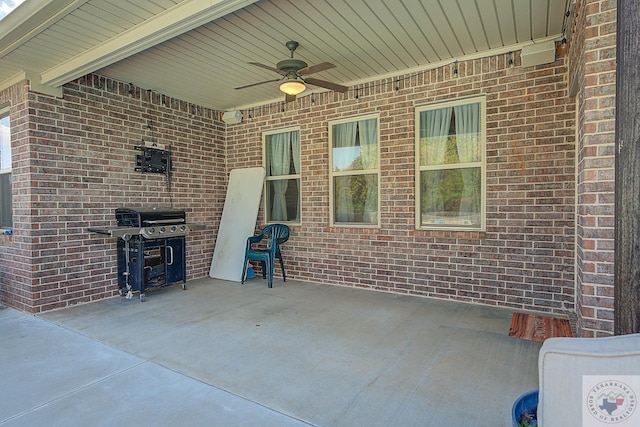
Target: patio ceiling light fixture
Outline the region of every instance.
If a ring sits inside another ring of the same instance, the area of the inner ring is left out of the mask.
[[[289,95],[296,95],[302,92],[306,89],[304,82],[296,78],[286,78],[280,85],[280,90],[285,93]]]

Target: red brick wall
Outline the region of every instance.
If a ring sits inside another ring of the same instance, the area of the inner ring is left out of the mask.
[[[508,65],[509,54],[459,62],[459,78],[453,78],[450,65],[431,71],[365,84],[345,95],[329,93],[300,97],[295,103],[258,107],[244,111],[245,121],[227,128],[228,169],[262,165],[262,132],[288,126],[300,125],[302,170],[302,224],[292,227],[292,237],[283,249],[288,276],[296,279],[526,309],[559,312],[574,311],[575,143],[575,102],[568,96],[565,60],[543,66],[522,69],[517,53],[513,68]],[[415,230],[414,105],[484,94],[487,98],[487,231],[483,233]],[[327,120],[372,112],[380,112],[381,146],[380,173],[381,227],[377,230],[329,228],[328,158],[329,154]],[[261,207],[259,225],[264,220]]]
[[[302,225],[292,227],[292,237],[283,250],[290,278],[517,308],[559,312],[574,311],[575,144],[574,101],[567,96],[567,73],[564,61],[534,68],[522,68],[517,53],[514,67],[508,65],[509,54],[460,62],[458,78],[453,78],[450,67],[364,84],[346,95],[330,93],[302,97],[293,104],[265,106],[247,110],[243,123],[223,128],[216,113],[172,100],[135,88],[131,97],[126,85],[91,75],[65,87],[64,100],[29,92],[25,105],[29,112],[24,168],[20,173],[18,219],[13,243],[0,253],[3,262],[20,252],[24,255],[3,273],[2,285],[17,294],[24,293],[23,301],[11,295],[10,304],[35,312],[106,297],[116,293],[115,241],[87,233],[89,226],[114,225],[113,210],[122,205],[170,205],[187,210],[188,220],[209,225],[209,231],[187,238],[189,278],[207,276],[223,204],[227,173],[234,168],[262,165],[262,132],[295,124],[301,127],[302,156]],[[477,95],[487,96],[487,229],[486,233],[414,230],[414,105]],[[375,230],[328,227],[328,120],[373,112],[380,112],[381,146],[380,173],[381,228]],[[135,146],[152,137],[173,147],[175,167],[172,192],[166,192],[164,176],[134,172]],[[146,128],[151,119],[154,136]]]
[[[32,92],[25,94],[23,103],[11,107],[12,133],[19,136],[12,144],[14,159],[14,241],[1,247],[0,254],[0,281],[7,304],[29,312],[38,312],[112,296],[117,290],[115,239],[88,233],[86,228],[94,226],[115,226],[114,209],[121,206],[170,206],[186,210],[188,222],[206,224],[210,230],[191,234],[187,239],[187,266],[189,279],[207,275],[213,251],[213,243],[222,209],[226,179],[224,151],[224,128],[218,113],[133,87],[130,94],[129,85],[91,75],[65,86],[63,100]],[[171,145],[173,166],[172,187],[168,192],[164,175],[134,172],[136,151],[133,146],[141,145],[143,139]]]
[[[578,325],[582,335],[588,337],[613,334],[614,260],[615,142],[616,2],[612,0],[580,0],[576,4],[575,36],[571,46],[571,61],[572,77],[578,90],[578,178],[577,191],[578,196],[577,217],[577,303]]]

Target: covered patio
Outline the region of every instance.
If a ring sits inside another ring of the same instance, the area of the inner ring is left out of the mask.
[[[250,279],[245,285],[206,278],[190,281],[186,291],[175,285],[149,294],[146,303],[118,297],[32,316],[9,308],[0,309],[0,360],[9,361],[0,366],[4,386],[0,392],[0,425],[223,425],[414,426],[439,425],[509,426],[511,405],[519,395],[538,386],[537,360],[540,343],[508,337],[512,311],[508,309],[291,280],[277,280],[270,290],[261,279]]]

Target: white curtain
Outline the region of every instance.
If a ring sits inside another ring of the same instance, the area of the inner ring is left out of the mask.
[[[336,221],[353,221],[354,215],[350,181],[351,177],[334,177],[334,190],[338,190],[338,194],[334,194],[335,206],[334,208]],[[333,160],[334,164],[341,164],[338,158],[341,150],[334,150],[337,148],[355,147],[357,128],[357,122],[349,122],[333,126]],[[339,180],[342,185],[335,185]],[[335,166],[332,167],[335,171]]]
[[[362,120],[358,122],[359,136],[363,169],[377,169],[378,163],[378,150],[377,119],[370,119],[368,120]],[[365,218],[369,218],[364,222],[377,222],[376,214],[378,207],[378,197],[377,174],[366,174],[365,180],[367,191],[364,210]]]
[[[8,116],[0,119],[0,169],[10,169],[12,166],[11,149],[10,126],[10,120]]]
[[[422,166],[432,165],[441,165],[444,163],[446,150],[446,143],[449,133],[453,109],[450,107],[427,111],[421,114],[421,147],[425,147],[425,151]]]
[[[424,153],[421,153],[421,166],[441,165],[444,164],[449,131],[453,109],[449,107],[431,110],[421,113],[421,135],[420,146]],[[439,188],[441,179],[442,171],[431,170],[426,173],[425,191],[421,193],[431,201],[429,211],[434,214],[442,214],[444,211],[444,201]]]
[[[368,120],[364,120],[358,121],[359,138],[361,150],[361,156],[363,169],[377,169],[377,119],[370,119]]]
[[[456,144],[461,163],[475,162],[479,160],[479,150],[478,137],[480,130],[480,104],[475,103],[454,107],[455,116],[456,138]]]
[[[333,126],[333,147],[335,148],[354,147],[355,145],[357,129],[357,122],[349,122]],[[336,152],[334,149],[334,156]]]
[[[293,131],[295,132],[291,132],[291,149],[293,154],[292,158],[294,163],[294,173],[299,176],[301,168],[300,161],[300,135],[298,131]],[[294,218],[297,221],[300,217],[300,212],[298,211],[299,207],[299,203],[296,203],[296,214]],[[298,179],[294,181],[298,187],[298,197],[300,197],[300,180]]]
[[[454,107],[456,131],[456,144],[460,161],[462,163],[479,162],[480,155],[479,151],[480,113],[480,104],[474,103]],[[464,186],[461,196],[461,200],[459,212],[460,216],[473,216],[474,223],[479,220],[481,197],[479,192],[478,179],[479,179],[477,167],[461,169]]]
[[[275,176],[288,175],[290,170],[291,144],[291,136],[292,132],[285,132],[277,134],[271,135],[270,139],[271,165],[270,163],[271,176]],[[271,220],[278,221],[287,221],[287,205],[285,196],[288,186],[288,179],[272,180],[274,191],[274,195],[271,214]]]

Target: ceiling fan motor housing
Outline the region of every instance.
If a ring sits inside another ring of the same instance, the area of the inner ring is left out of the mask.
[[[305,62],[297,59],[289,58],[278,62],[276,66],[278,70],[285,72],[292,71],[297,71],[307,67],[309,65]]]

